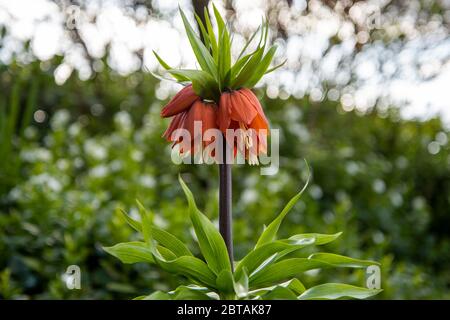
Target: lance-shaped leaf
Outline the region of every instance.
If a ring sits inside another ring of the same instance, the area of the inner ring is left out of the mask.
[[[245,82],[243,86],[251,88],[252,87],[259,81],[266,72],[272,60],[277,48],[276,46],[272,46],[264,56],[254,71],[253,75]]]
[[[209,40],[214,61],[218,64],[218,53],[219,55],[217,40],[213,29],[207,7],[204,8],[204,13],[206,24],[207,31],[209,36]]]
[[[139,296],[134,298],[133,300],[171,300],[171,295],[170,295],[167,293],[160,291],[156,291],[149,295]]]
[[[169,293],[172,297],[173,300],[212,300],[212,298],[206,293],[210,292],[207,288],[203,288],[192,286],[178,286],[177,289]]]
[[[310,233],[306,234],[298,234],[288,239],[284,239],[268,243],[249,252],[238,264],[236,268],[236,273],[239,278],[242,268],[246,268],[251,273],[270,257],[276,253],[277,254],[271,262],[277,261],[283,258],[287,255],[297,251],[308,246],[317,245],[323,245],[333,241],[339,237],[342,233],[330,234],[323,234]]]
[[[179,178],[180,183],[188,201],[190,217],[196,234],[201,251],[212,271],[218,276],[223,270],[231,271],[231,267],[226,246],[222,237],[210,220],[202,213],[201,213],[197,207],[192,193],[182,179],[180,175]]]
[[[201,40],[196,34],[187,19],[183,11],[180,8],[180,13],[183,21],[188,38],[194,53],[198,62],[202,69],[207,72],[213,76],[213,78],[218,79],[218,72],[213,58]]]
[[[169,249],[165,247],[160,245],[156,245],[156,248],[162,257],[167,260],[172,260],[177,258],[177,256]]]
[[[199,14],[194,13],[195,18],[199,27],[203,40],[207,49],[210,50],[211,50],[211,45],[209,36],[204,24],[203,23],[201,19],[198,15]]]
[[[314,253],[309,256],[309,259],[319,260],[333,265],[341,267],[358,268],[362,268],[374,265],[380,265],[380,263],[374,261],[357,259],[345,256],[329,253]]]
[[[191,256],[193,255],[183,242],[168,232],[162,229],[153,226],[152,229],[153,239],[165,247],[171,250],[177,257],[186,256]]]
[[[323,234],[313,233],[295,234],[297,235],[292,236],[285,240],[281,240],[279,241],[284,241],[289,243],[292,244],[303,244],[306,242],[304,241],[309,242],[311,238],[314,238],[314,245],[323,245],[331,242],[335,240],[342,235],[342,231],[334,234]]]
[[[369,297],[373,296],[381,292],[381,289],[371,289],[344,284],[338,283],[328,283],[313,287],[307,290],[297,298],[303,300],[309,300],[313,299],[318,300],[348,298],[365,299]]]
[[[169,65],[168,65],[153,49],[153,53],[158,61],[165,70],[167,70],[174,69]],[[188,81],[189,79],[181,75],[173,75],[175,74],[171,75],[177,80],[183,82]]]
[[[183,242],[176,237],[170,233],[160,228],[153,225],[151,228],[151,233],[154,240],[170,250],[178,257],[186,255],[191,256],[193,255]],[[142,232],[142,227],[140,222],[134,219],[128,215],[125,211],[120,209],[120,216],[134,229],[139,232]]]
[[[267,244],[251,251],[237,264],[235,273],[238,278],[241,277],[241,273],[244,268],[250,273],[253,273],[255,269],[256,269],[268,259],[272,256],[288,248],[293,246],[289,244],[284,242],[279,241],[275,241],[275,242]]]
[[[265,74],[271,73],[272,72],[283,66],[287,61],[287,60],[286,58],[283,62],[265,71]]]
[[[227,87],[228,85],[229,79],[226,79],[229,77],[230,73],[229,73],[231,65],[231,55],[230,40],[228,32],[226,28],[224,28],[220,36],[219,45],[220,50],[218,60],[218,67],[220,76],[220,80],[221,86]]]
[[[297,296],[293,291],[288,288],[280,286],[277,286],[260,297],[260,299],[265,300],[297,300]]]
[[[136,200],[141,218],[142,228],[142,232],[141,232],[144,238],[144,241],[150,246],[151,246],[152,240],[151,228],[153,216],[150,212],[148,212],[142,204],[137,200]]]
[[[119,259],[122,263],[129,264],[143,262],[153,263],[154,261],[151,250],[147,243],[143,242],[134,241],[130,242],[119,243],[113,246],[109,247],[102,247],[106,252],[114,256]]]
[[[248,274],[247,270],[244,268],[241,273],[241,275],[234,283],[234,290],[238,298],[242,298],[247,296],[249,291],[249,287]]]
[[[209,267],[201,260],[195,257],[191,256],[184,256],[180,257],[170,260],[165,258],[160,252],[157,248],[153,248],[152,252],[155,262],[163,269],[171,273],[179,274],[184,276],[201,284],[210,288],[216,288],[216,277]]]
[[[216,282],[216,286],[220,291],[222,293],[234,293],[234,287],[235,285],[233,275],[231,271],[229,270],[222,270],[217,277]]]
[[[239,60],[245,52],[248,47],[253,40],[257,34],[261,27],[259,26],[251,36],[244,46],[241,50],[241,51],[237,58]]]
[[[319,268],[327,268],[332,267],[332,265],[322,261],[310,259],[302,258],[291,258],[273,264],[269,266],[259,273],[249,279],[250,287],[256,287],[269,285],[286,280],[306,271]]]
[[[229,71],[229,75],[230,81],[233,83],[235,81],[236,77],[242,69],[244,66],[252,56],[252,52],[251,54],[246,55],[237,60],[235,64],[233,65]]]
[[[264,52],[264,47],[259,47],[253,55],[252,54],[250,58],[248,61],[241,70],[231,82],[231,87],[235,88],[239,88],[245,84],[253,75],[257,67],[260,63]]]
[[[270,265],[261,272],[253,277],[250,277],[250,284],[254,286],[264,284],[268,284],[281,281],[287,278],[291,278],[303,272],[318,268],[342,267],[357,268],[364,268],[371,265],[379,264],[375,262],[366,260],[354,259],[349,257],[326,253],[312,254],[309,258],[293,258],[280,261]]]
[[[301,294],[305,291],[305,288],[302,282],[296,278],[295,278],[279,284],[270,287],[262,288],[255,290],[249,292],[249,296],[262,296],[264,300],[267,297],[263,296],[278,287],[281,287],[289,289],[296,297]]]
[[[216,20],[218,28],[218,34],[220,35],[226,27],[225,23],[220,14],[217,8],[213,2],[213,10]]]
[[[294,196],[288,203],[281,212],[269,225],[263,232],[257,242],[255,248],[257,248],[264,244],[272,241],[276,236],[278,230],[284,218],[287,214],[298,201],[308,185],[310,177],[309,167],[305,160],[308,170],[308,177],[306,182],[304,186],[299,193]]]

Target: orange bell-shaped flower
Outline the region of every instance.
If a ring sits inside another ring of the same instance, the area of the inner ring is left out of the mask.
[[[267,153],[267,136],[269,133],[269,124],[261,106],[257,98],[251,90],[245,88],[222,93],[220,99],[217,119],[219,128],[226,136],[228,143],[233,145],[234,149],[243,153],[248,160],[250,164],[258,164],[258,155]],[[226,131],[231,129],[238,133],[237,137],[232,137],[232,142]],[[239,139],[237,142],[235,138]]]
[[[216,120],[217,107],[215,103],[204,102],[200,99],[196,99],[190,106],[186,107],[180,112],[175,115],[166,131],[163,135],[163,137],[170,141],[174,142],[174,146],[177,144],[182,143],[180,147],[180,153],[184,154],[189,151],[193,154],[195,154],[197,150],[200,150],[200,143],[202,148],[210,143],[212,141],[203,141],[203,135],[208,129],[217,129]],[[189,133],[188,137],[189,141],[186,141],[185,133]]]

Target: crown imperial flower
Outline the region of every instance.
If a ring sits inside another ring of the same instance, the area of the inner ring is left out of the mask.
[[[188,38],[201,70],[187,69],[175,69],[171,67],[154,51],[156,57],[164,69],[180,83],[186,86],[179,91],[161,111],[161,117],[173,117],[168,128],[162,136],[176,144],[180,143],[182,136],[177,133],[177,129],[187,129],[191,135],[191,151],[195,149],[194,124],[198,120],[202,125],[202,134],[209,129],[220,129],[226,137],[227,130],[238,130],[238,139],[226,139],[236,151],[243,153],[250,164],[258,164],[258,155],[267,152],[267,139],[269,124],[259,101],[250,89],[266,74],[282,66],[284,62],[274,67],[269,69],[276,50],[276,46],[268,46],[268,24],[264,23],[254,32],[232,64],[231,43],[230,34],[216,7],[213,5],[218,37],[213,29],[211,20],[205,7],[205,23],[195,14],[203,40],[195,33],[181,8],[180,12]],[[247,49],[259,33],[259,43],[254,51],[247,53]],[[239,143],[245,147],[239,148]],[[202,140],[203,145],[207,144]]]

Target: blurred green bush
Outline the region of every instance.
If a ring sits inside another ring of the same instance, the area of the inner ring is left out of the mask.
[[[12,138],[0,140],[2,145],[10,142],[12,151],[1,160],[0,176],[0,298],[126,298],[175,287],[179,280],[146,265],[123,265],[100,248],[128,240],[133,236],[115,211],[116,207],[133,208],[136,215],[135,198],[156,211],[155,223],[182,237],[193,249],[185,202],[176,178],[180,171],[195,193],[200,206],[211,219],[217,219],[217,168],[213,166],[177,166],[170,161],[170,148],[161,136],[168,121],[160,119],[159,112],[163,103],[154,96],[161,84],[149,75],[140,73],[122,77],[106,69],[85,83],[72,76],[63,86],[54,85],[52,65],[34,63],[25,67],[14,65],[2,69],[0,82],[3,94],[0,107],[9,114],[14,99],[18,101],[18,119]],[[313,169],[313,179],[306,195],[287,218],[280,231],[280,236],[310,231],[329,233],[344,231],[341,241],[329,245],[332,250],[359,258],[382,261],[382,298],[449,298],[450,271],[450,161],[449,134],[437,118],[423,122],[401,120],[396,109],[372,110],[364,115],[357,112],[343,112],[338,103],[326,100],[319,103],[310,103],[309,98],[265,99],[262,90],[259,94],[273,128],[280,128],[280,172],[273,176],[260,176],[258,167],[238,166],[234,167],[234,236],[237,260],[253,245],[262,227],[302,185],[306,174],[303,158],[307,159]],[[305,274],[302,280],[309,285],[353,277],[352,282],[364,286],[366,274],[322,272]],[[82,290],[67,290],[63,277],[66,267],[79,264],[82,274]],[[23,128],[28,104],[41,111],[39,121]],[[30,103],[30,91],[36,81],[39,94]],[[12,98],[14,85],[21,89],[17,98]]]

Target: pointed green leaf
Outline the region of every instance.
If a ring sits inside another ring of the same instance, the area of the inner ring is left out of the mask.
[[[253,40],[260,29],[262,27],[258,26],[258,28],[256,30],[251,36],[242,49],[237,59],[239,60],[245,52],[248,47]]]
[[[377,262],[368,260],[355,259],[350,257],[329,253],[315,253],[311,255],[310,254],[309,259],[319,260],[333,265],[341,267],[362,268],[374,265],[381,265]]]
[[[220,82],[226,87],[228,86],[229,79],[227,79],[231,66],[231,54],[230,41],[229,34],[226,28],[224,28],[220,37],[219,44],[220,52],[219,50],[218,66],[220,78]],[[224,88],[220,88],[221,91]]]
[[[152,216],[138,200],[136,200],[141,218],[142,228],[142,234],[145,242],[150,245],[152,240],[151,230],[152,220]]]
[[[323,245],[331,242],[335,240],[342,235],[342,231],[334,234],[323,234],[311,233],[299,234],[292,236],[285,240],[280,240],[287,242],[291,244],[302,244],[306,242],[309,242],[311,238],[315,238],[314,245]]]
[[[288,288],[280,286],[276,286],[275,288],[270,291],[269,291],[260,298],[263,300],[297,300],[297,295]]]
[[[276,46],[272,46],[269,50],[264,56],[261,61],[258,65],[250,79],[243,84],[244,87],[248,87],[250,88],[256,85],[259,80],[260,80],[267,70],[272,60],[277,48]]]
[[[212,300],[203,290],[193,289],[188,286],[179,286],[176,290],[172,292],[173,298],[171,299],[176,300]]]
[[[249,282],[247,269],[243,268],[240,278],[236,281],[235,282],[234,286],[234,290],[239,299],[248,295],[249,287]]]
[[[319,268],[328,268],[333,266],[323,261],[301,258],[293,258],[291,259],[287,259],[270,265],[261,272],[252,277],[249,278],[249,282],[251,287],[257,287],[261,286],[268,285],[286,280],[306,271]]]
[[[289,289],[296,297],[301,294],[305,291],[305,288],[301,281],[296,278],[294,278],[283,283],[268,287],[257,289],[249,292],[247,296],[254,297],[263,296],[263,300],[264,299],[268,298],[264,295],[268,293],[277,288],[281,287]]]
[[[194,13],[195,17],[196,20],[203,38],[203,40],[207,49],[210,50],[211,48],[210,40],[209,36],[201,19],[196,13]]]
[[[264,51],[264,47],[259,47],[256,51],[250,58],[247,63],[246,63],[242,69],[231,82],[230,86],[236,89],[241,87],[252,77],[255,70],[261,61]]]
[[[275,218],[263,232],[260,237],[255,247],[256,249],[262,245],[272,241],[276,236],[278,230],[284,218],[287,214],[298,201],[308,185],[310,177],[309,167],[307,164],[308,172],[308,177],[306,182],[304,186],[300,192],[292,198],[284,208],[280,214]]]
[[[281,285],[284,285],[290,289],[297,295],[301,294],[306,290],[304,285],[303,284],[299,279],[295,278],[291,280],[290,280],[283,284]]]
[[[162,229],[156,227],[152,227],[152,231],[153,239],[165,247],[171,250],[177,257],[186,256],[191,256],[193,255],[183,242],[168,232]]]
[[[325,253],[312,254],[309,258],[295,258],[283,260],[270,265],[261,272],[253,277],[250,277],[250,282],[251,286],[257,286],[263,284],[269,284],[293,277],[302,272],[318,268],[342,267],[359,268],[364,268],[373,265],[378,265],[378,263],[371,261],[355,259],[348,257]]]
[[[196,205],[194,198],[191,192],[180,176],[179,177],[179,181],[188,201],[190,217],[196,234],[201,251],[212,271],[218,276],[222,270],[227,270],[231,271],[231,266],[226,246],[222,237],[215,227],[211,222],[204,214],[200,212]]]
[[[156,245],[156,247],[158,251],[164,259],[168,260],[172,260],[177,258],[177,256],[169,249],[165,247],[160,245]]]
[[[239,277],[241,276],[241,272],[245,267],[250,274],[259,266],[270,257],[275,254],[293,246],[284,242],[278,241],[274,241],[276,242],[269,243],[265,245],[251,251],[237,264],[235,274]]]
[[[210,288],[216,288],[216,277],[209,267],[201,260],[195,257],[191,256],[184,256],[176,258],[171,260],[165,259],[157,249],[158,248],[153,248],[152,252],[155,262],[163,269],[171,273],[174,273],[182,275],[190,279],[198,282]]]
[[[158,61],[165,70],[167,70],[174,69],[166,63],[153,49],[153,53]],[[187,81],[190,80],[181,75],[172,75],[176,80],[181,81]],[[156,77],[160,77],[159,75]]]
[[[236,62],[232,67],[229,72],[229,79],[230,77],[232,84],[234,80],[235,81],[237,73],[238,75],[244,66],[248,61],[251,58],[252,54],[249,54],[245,56],[236,61]]]
[[[135,230],[139,232],[143,232],[142,231],[141,223],[138,221],[134,219],[124,210],[120,208],[116,209],[116,212],[120,213],[120,216]]]
[[[111,247],[102,247],[106,252],[114,256],[119,259],[122,263],[129,264],[141,262],[146,262],[153,263],[154,261],[150,247],[146,243],[142,242],[135,241],[133,242],[129,242],[119,243]]]
[[[209,39],[213,56],[214,61],[218,64],[218,46],[217,41],[211,22],[207,7],[204,8],[204,13],[206,24],[207,31],[209,36]]]
[[[182,241],[170,233],[156,226],[151,226],[151,232],[153,239],[159,243],[173,252],[176,256],[180,257],[185,255],[192,256],[192,254]],[[121,215],[130,226],[137,231],[140,232],[142,231],[141,223],[138,221],[130,217],[124,210],[120,209],[119,211]]]
[[[257,248],[251,251],[240,261],[236,267],[236,274],[240,277],[240,273],[244,267],[251,273],[267,259],[274,254],[277,253],[274,261],[278,261],[287,255],[306,247],[314,245],[323,245],[333,241],[339,237],[342,233],[330,234],[323,234],[310,233],[306,234],[298,234],[288,239],[284,239],[268,243]]]
[[[275,253],[269,257],[265,260],[251,273],[249,277],[251,278],[256,276],[256,275],[262,271],[273,262],[277,260],[276,259],[278,255],[278,253]]]
[[[192,27],[188,21],[183,11],[180,8],[180,13],[184,24],[189,41],[199,64],[203,70],[209,73],[214,79],[218,79],[218,74],[216,66],[212,57],[208,50],[205,46],[201,40],[195,33]]]
[[[165,77],[155,72],[149,70],[148,72],[154,77],[159,80],[162,81],[169,81],[184,85],[185,85],[189,84],[188,80],[177,80],[175,76],[174,75],[170,75],[174,78],[171,78]]]
[[[230,270],[222,270],[217,277],[216,282],[216,286],[222,294],[223,293],[234,293],[234,289],[235,285],[233,275]]]
[[[223,30],[226,28],[225,23],[220,14],[217,8],[213,2],[213,9],[217,24],[218,28],[218,33],[219,35],[222,34]]]
[[[133,299],[134,300],[171,300],[171,296],[167,293],[160,291],[156,291],[151,294],[146,296],[140,296]]]
[[[279,64],[274,67],[269,69],[266,72],[265,70],[265,74],[271,73],[272,72],[283,66],[287,61],[287,59],[286,59],[281,63]]]
[[[320,285],[308,289],[297,298],[301,300],[322,299],[331,299],[348,298],[365,299],[381,292],[381,289],[371,289],[344,284],[338,283],[328,283]]]

